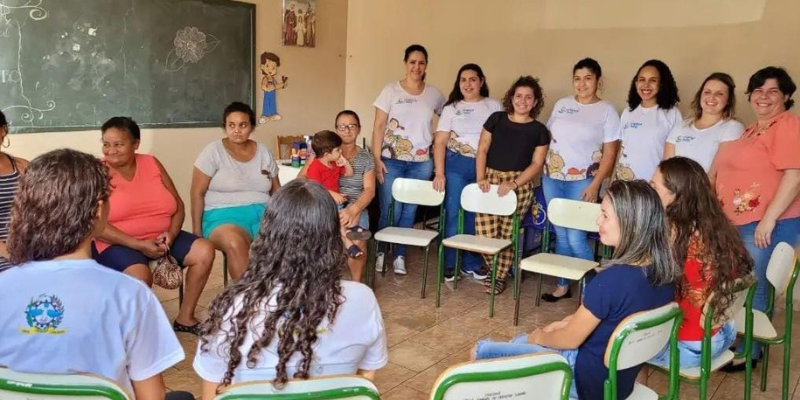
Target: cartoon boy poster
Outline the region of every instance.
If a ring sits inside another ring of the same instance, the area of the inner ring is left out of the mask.
[[[262,114],[258,122],[262,124],[270,120],[275,121],[280,120],[281,116],[277,113],[276,92],[278,89],[282,89],[286,87],[288,78],[285,76],[281,76],[280,82],[277,78],[277,69],[280,65],[280,59],[275,53],[265,52],[261,56],[260,61],[263,77],[261,83],[261,88],[264,92]]]

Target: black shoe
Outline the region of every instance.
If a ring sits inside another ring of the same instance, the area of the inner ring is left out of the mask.
[[[731,373],[742,372],[746,370],[746,360],[741,358],[742,362],[738,363],[732,362],[720,368],[720,370],[727,373]],[[754,358],[751,362],[753,370],[757,365],[759,360]],[[733,360],[736,361],[736,359]]]
[[[451,282],[455,281],[456,277],[456,276],[453,270],[447,270],[444,272],[445,282]],[[458,279],[460,279],[460,276],[458,276]]]
[[[566,293],[564,295],[560,296],[554,296],[554,295],[550,293],[546,293],[541,296],[541,299],[547,302],[553,303],[558,301],[562,299],[568,299],[572,297],[571,290],[572,289],[568,289]]]

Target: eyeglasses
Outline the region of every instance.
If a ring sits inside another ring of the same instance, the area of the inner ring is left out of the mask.
[[[337,131],[343,132],[346,131],[353,131],[360,127],[358,124],[337,124],[336,127]]]

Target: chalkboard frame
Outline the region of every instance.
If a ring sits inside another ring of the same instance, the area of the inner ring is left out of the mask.
[[[250,53],[249,84],[249,89],[250,105],[254,110],[257,108],[256,65],[257,58],[256,45],[256,4],[244,2],[236,0],[190,0],[210,4],[223,4],[227,6],[243,7],[248,9],[250,25],[250,44],[249,49]],[[19,134],[61,132],[88,131],[101,128],[102,124],[92,125],[68,126],[28,126],[21,124],[15,126],[11,120],[9,126],[9,134]],[[172,129],[204,127],[219,127],[223,125],[221,108],[219,115],[221,120],[210,122],[184,122],[180,123],[172,122],[168,123],[150,122],[137,122],[140,127],[144,129]],[[130,116],[135,120],[137,116]]]

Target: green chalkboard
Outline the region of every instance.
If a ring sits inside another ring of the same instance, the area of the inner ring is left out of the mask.
[[[223,107],[234,100],[255,105],[255,5],[229,0],[0,0],[0,109],[7,115],[14,133],[94,129],[111,117],[119,115],[130,116],[144,127],[178,127],[213,126],[221,124]]]

